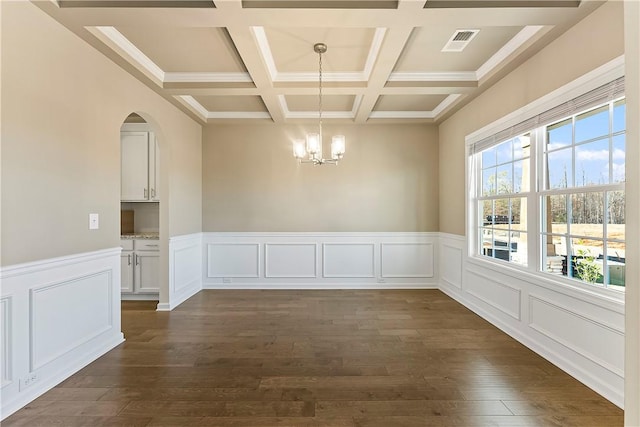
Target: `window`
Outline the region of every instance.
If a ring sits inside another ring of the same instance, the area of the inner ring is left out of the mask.
[[[623,78],[533,118],[471,145],[470,161],[472,182],[473,225],[476,230],[474,255],[500,263],[507,263],[530,270],[604,288],[624,290],[625,280],[625,101],[623,97]]]
[[[483,151],[481,155],[481,194],[479,198],[481,214],[480,231],[482,251],[483,255],[527,266],[526,247],[527,224],[526,217],[527,199],[520,194],[529,191],[529,178],[528,173],[530,161],[529,145],[530,135],[529,134],[508,140]]]

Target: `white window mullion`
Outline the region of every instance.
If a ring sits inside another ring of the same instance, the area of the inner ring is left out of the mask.
[[[529,233],[528,248],[528,268],[539,272],[542,268],[542,260],[544,256],[541,251],[541,240],[540,229],[541,207],[539,194],[539,190],[542,186],[540,179],[543,173],[541,172],[543,164],[541,157],[543,154],[544,135],[541,127],[531,131],[530,160],[530,191],[527,199],[528,207],[527,211],[529,220],[527,229]]]

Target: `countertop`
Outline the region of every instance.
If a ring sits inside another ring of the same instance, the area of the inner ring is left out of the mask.
[[[143,233],[125,234],[121,235],[121,239],[159,239],[159,233],[147,232],[148,233]]]

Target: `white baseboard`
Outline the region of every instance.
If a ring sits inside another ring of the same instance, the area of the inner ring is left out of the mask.
[[[331,289],[358,290],[356,289],[367,290],[410,289],[438,289],[438,283],[376,283],[372,282],[370,283],[352,283],[348,284],[334,283],[260,283],[256,284],[248,283],[216,283],[204,285],[203,289],[215,289],[220,290],[225,289],[229,290],[250,289],[281,290],[324,290]]]
[[[160,298],[158,294],[121,294],[121,300],[126,301],[156,301]]]
[[[120,323],[120,247],[5,267],[0,272],[2,283],[2,343],[3,347],[2,368],[2,398],[1,419],[5,418],[123,341]]]

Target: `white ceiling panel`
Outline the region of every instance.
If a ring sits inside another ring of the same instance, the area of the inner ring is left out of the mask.
[[[319,100],[317,95],[290,95],[285,97],[289,111],[318,111],[319,107]],[[356,97],[352,95],[325,95],[322,100],[322,104],[323,111],[351,111]]]
[[[265,30],[266,35],[276,68],[280,72],[318,72],[318,54],[314,52],[313,47],[315,43],[325,43],[328,47],[327,51],[323,56],[323,70],[329,72],[339,72],[360,71],[364,70],[376,28],[267,28]]]
[[[461,28],[445,26],[444,27],[416,28],[413,32],[398,62],[394,71],[405,72],[455,72],[476,71],[522,29],[522,27],[478,27],[473,29],[480,30],[478,33],[462,52],[442,52],[443,48],[455,31]]]
[[[244,72],[245,68],[241,58],[237,54],[235,47],[224,28],[145,28],[128,26],[116,28],[124,36],[165,72]]]

